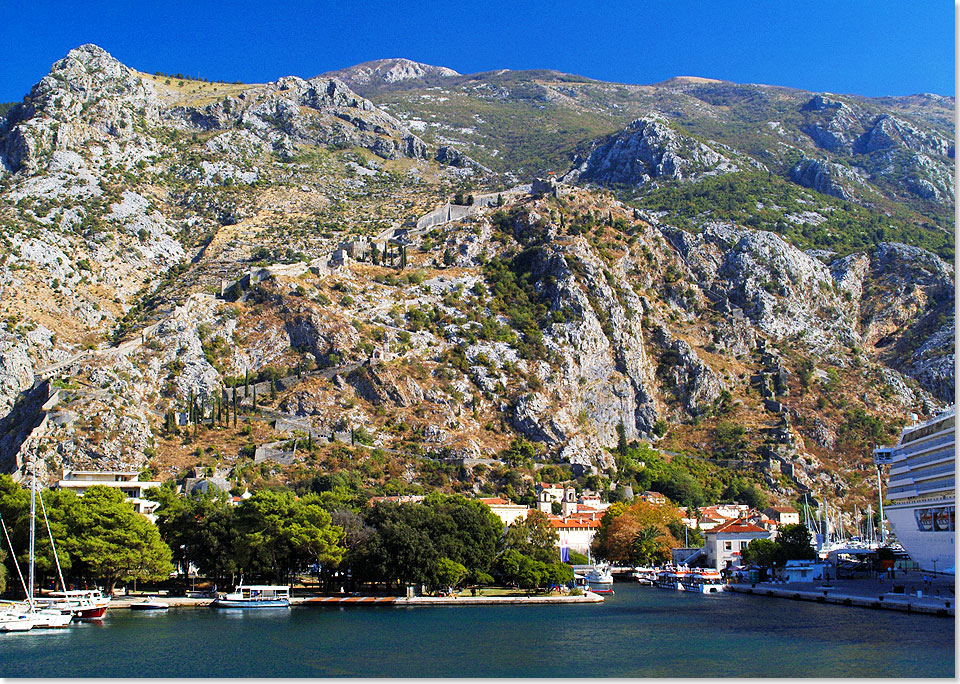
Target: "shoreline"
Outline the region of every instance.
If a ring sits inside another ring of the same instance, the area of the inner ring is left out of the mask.
[[[359,605],[370,606],[377,605],[408,606],[455,605],[523,605],[604,603],[604,597],[591,591],[578,596],[565,595],[551,596],[468,596],[446,597],[422,596],[409,597],[393,596],[293,596],[290,600],[290,606]],[[169,597],[150,593],[150,597],[168,604],[170,608],[203,608],[212,606],[213,600],[209,598]],[[110,609],[129,610],[131,604],[147,599],[147,594],[116,597],[110,602]]]
[[[907,594],[884,593],[877,596],[861,595],[836,591],[837,587],[818,587],[814,589],[798,589],[759,585],[731,584],[726,586],[726,591],[748,595],[815,602],[882,610],[889,610],[945,617],[955,617],[955,606],[953,600],[928,597],[920,597]]]

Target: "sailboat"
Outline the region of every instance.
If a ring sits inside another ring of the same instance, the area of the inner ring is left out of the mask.
[[[65,614],[58,609],[38,607],[34,599],[35,532],[36,512],[36,474],[34,465],[31,483],[30,525],[29,546],[29,586],[25,581],[5,524],[0,520],[20,581],[26,595],[26,601],[12,604],[10,608],[0,613],[0,632],[25,632],[34,629],[62,628],[68,626],[72,620],[72,614]]]

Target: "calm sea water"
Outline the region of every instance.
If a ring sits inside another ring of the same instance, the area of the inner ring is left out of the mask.
[[[949,619],[737,595],[702,596],[619,583],[615,594],[602,605],[564,606],[446,606],[415,608],[367,607],[336,608],[296,607],[289,610],[235,611],[189,608],[154,614],[115,610],[101,623],[44,633],[0,634],[0,676],[7,677],[319,677],[323,676],[484,677],[528,676],[533,677],[806,677],[953,677],[955,672],[954,621]]]

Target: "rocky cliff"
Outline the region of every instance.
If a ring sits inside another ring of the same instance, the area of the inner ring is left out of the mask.
[[[646,440],[731,480],[742,471],[783,499],[805,492],[861,495],[870,442],[894,438],[898,420],[911,411],[928,413],[954,395],[954,271],[948,262],[921,245],[945,227],[917,211],[953,201],[938,177],[954,153],[934,124],[913,123],[900,111],[880,115],[875,104],[790,91],[783,95],[792,120],[761,122],[764,141],[792,139],[784,158],[732,146],[735,134],[692,117],[658,115],[639,91],[624,90],[642,115],[582,141],[572,171],[534,196],[514,183],[479,137],[484,120],[454,141],[393,101],[377,103],[378,81],[408,84],[407,95],[425,78],[459,84],[456,75],[398,62],[356,69],[372,99],[359,96],[342,77],[285,78],[263,85],[211,83],[132,71],[95,46],[82,46],[57,63],[0,125],[2,261],[0,265],[0,410],[10,425],[1,447],[9,465],[25,448],[42,455],[51,474],[61,467],[153,467],[168,478],[199,464],[231,468],[235,482],[301,477],[324,469],[361,471],[365,486],[439,486],[475,492],[519,487],[543,467],[569,468],[582,477],[618,479],[617,442]],[[530,83],[507,74],[477,77],[473,85],[486,105],[514,111],[521,92],[544,107],[601,108],[602,85],[540,73]],[[661,100],[736,110],[740,87],[684,81],[657,86]],[[416,220],[457,193],[475,205],[419,225]],[[60,392],[57,408],[30,399],[47,377]],[[423,110],[455,120],[463,111],[426,98]],[[930,183],[936,194],[912,193],[909,178]],[[282,465],[255,459],[267,453],[283,455]]]

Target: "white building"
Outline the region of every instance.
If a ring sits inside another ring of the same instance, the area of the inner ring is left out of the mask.
[[[800,524],[800,516],[797,510],[788,506],[771,506],[763,510],[763,515],[777,522],[781,525],[796,524]]]
[[[514,504],[503,498],[485,498],[479,500],[489,507],[492,513],[495,515],[507,526],[519,520],[525,520],[530,510],[527,506],[519,504]]]
[[[826,565],[810,560],[788,560],[782,570],[781,575],[786,582],[811,582],[822,579]]]
[[[719,570],[741,565],[740,559],[743,550],[755,539],[771,539],[771,532],[744,520],[737,519],[725,523],[705,532],[705,550],[709,566]]]
[[[94,486],[103,486],[120,489],[134,506],[136,511],[146,516],[150,521],[155,521],[154,512],[159,505],[157,502],[144,498],[144,491],[148,489],[161,486],[160,481],[139,481],[139,472],[133,471],[64,471],[63,478],[58,483],[58,489],[71,490],[82,496],[87,489]]]
[[[550,516],[550,524],[558,533],[558,547],[568,547],[570,551],[587,555],[593,540],[600,526],[600,518],[588,515],[565,518],[554,516]]]

